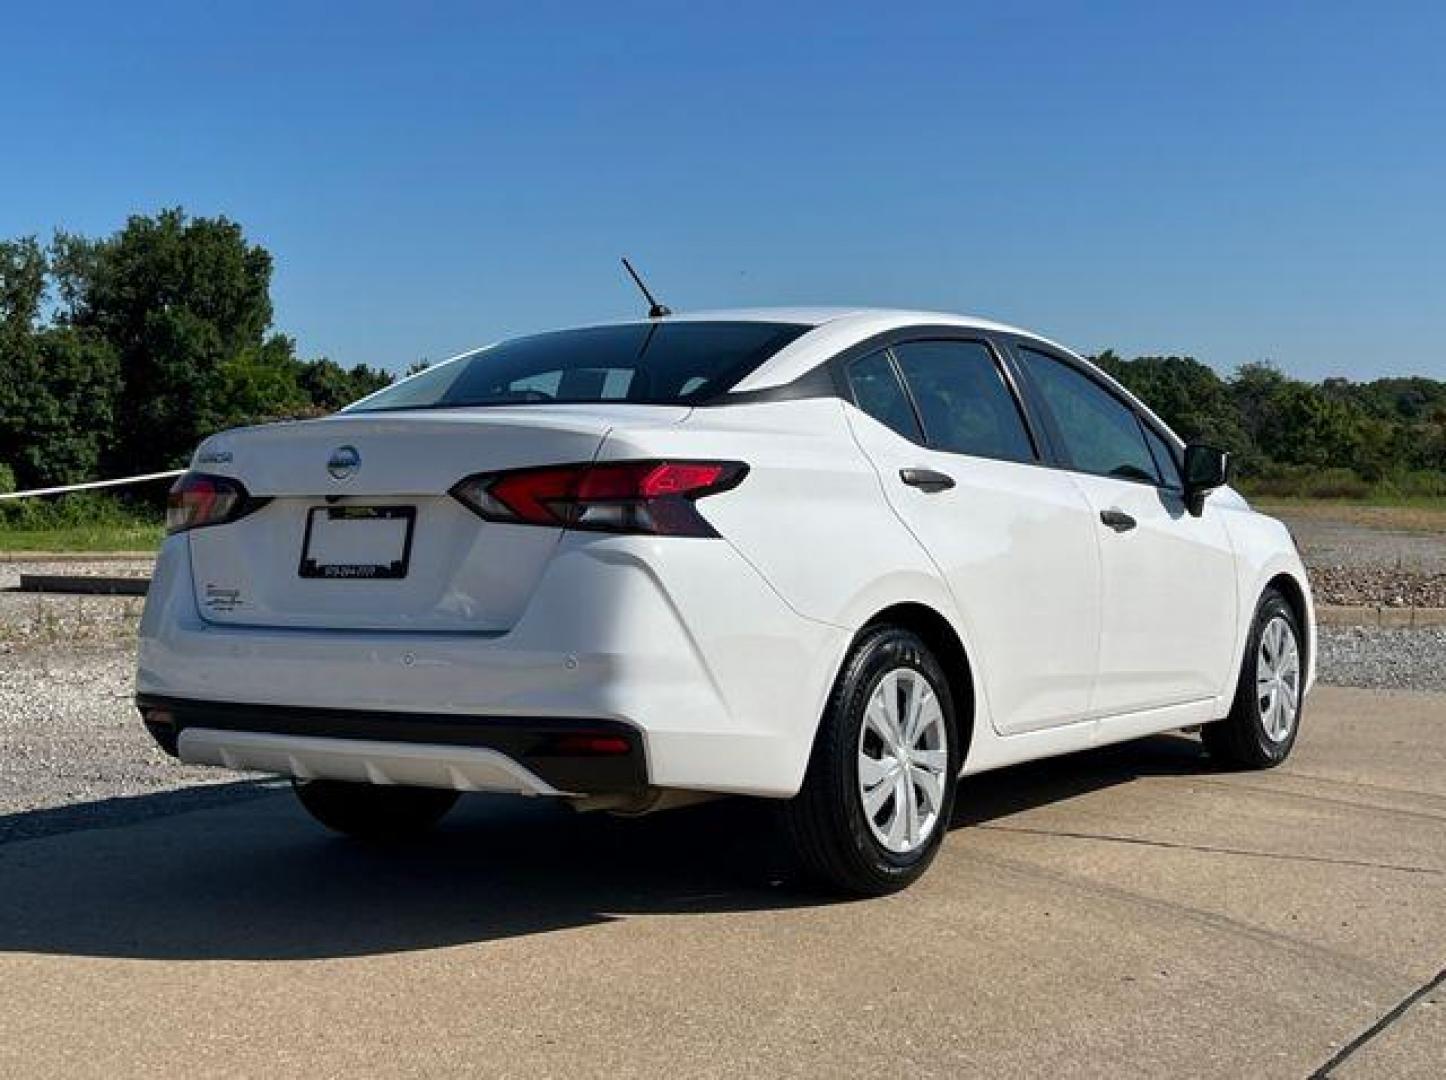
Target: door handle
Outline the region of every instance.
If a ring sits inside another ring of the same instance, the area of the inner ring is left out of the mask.
[[[1137,523],[1135,518],[1120,510],[1112,508],[1100,512],[1099,516],[1102,523],[1118,533],[1122,533],[1134,529]]]
[[[902,468],[899,473],[901,481],[908,485],[929,493],[946,490],[955,486],[955,482],[950,476],[934,470],[922,468]]]

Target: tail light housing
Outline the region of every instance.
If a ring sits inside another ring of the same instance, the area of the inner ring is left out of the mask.
[[[669,536],[716,537],[717,533],[695,507],[698,499],[737,487],[748,471],[741,462],[652,460],[550,466],[480,474],[468,477],[453,487],[451,494],[484,520],[557,528]]]
[[[254,511],[270,500],[252,497],[242,483],[231,478],[189,471],[178,478],[168,493],[166,528],[167,534],[175,534],[196,528],[232,522]]]

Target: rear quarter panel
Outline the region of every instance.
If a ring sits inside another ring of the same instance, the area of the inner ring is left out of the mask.
[[[905,600],[928,603],[949,615],[948,595],[934,565],[885,500],[877,473],[849,434],[841,401],[831,398],[697,409],[686,422],[666,431],[614,431],[604,443],[598,460],[667,455],[738,460],[749,464],[749,474],[737,489],[706,498],[699,508],[720,534],[749,561],[793,609],[807,618],[854,630],[880,609]]]
[[[672,456],[743,461],[751,470],[738,488],[706,498],[699,507],[705,517],[790,609],[802,617],[846,632],[826,639],[829,655],[798,670],[794,676],[810,679],[808,723],[816,725],[854,633],[881,610],[903,602],[924,603],[948,619],[968,649],[970,644],[948,590],[932,561],[888,505],[875,467],[863,456],[848,429],[841,401],[829,398],[696,409],[686,422],[666,431],[615,429],[604,442],[598,460]],[[987,711],[975,684],[981,713]]]

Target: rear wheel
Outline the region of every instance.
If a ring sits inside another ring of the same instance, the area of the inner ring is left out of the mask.
[[[1261,598],[1244,655],[1238,688],[1230,714],[1223,720],[1203,726],[1201,739],[1213,758],[1233,767],[1259,769],[1272,767],[1284,761],[1291,751],[1298,732],[1303,702],[1304,664],[1301,649],[1301,632],[1295,612],[1281,594],[1272,587]]]
[[[881,895],[904,888],[922,875],[939,850],[951,816],[960,751],[954,709],[946,678],[936,659],[916,635],[893,626],[868,630],[850,652],[826,709],[802,790],[783,807],[787,831],[800,866],[813,881],[829,889],[859,895]]]
[[[299,801],[313,818],[334,831],[359,839],[374,842],[388,842],[406,839],[429,830],[451,809],[459,797],[456,791],[425,788],[377,785],[329,780],[295,780],[293,786]]]

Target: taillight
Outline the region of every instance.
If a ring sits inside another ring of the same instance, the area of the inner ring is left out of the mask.
[[[636,461],[552,466],[475,475],[456,484],[450,493],[480,517],[492,521],[575,529],[677,536],[713,537],[719,535],[696,509],[695,500],[735,487],[747,474],[747,466],[737,462],[703,461]]]
[[[253,498],[239,481],[230,478],[187,471],[175,483],[169,491],[166,519],[167,534],[173,534],[200,527],[220,524],[236,520],[265,504],[269,500]]]

